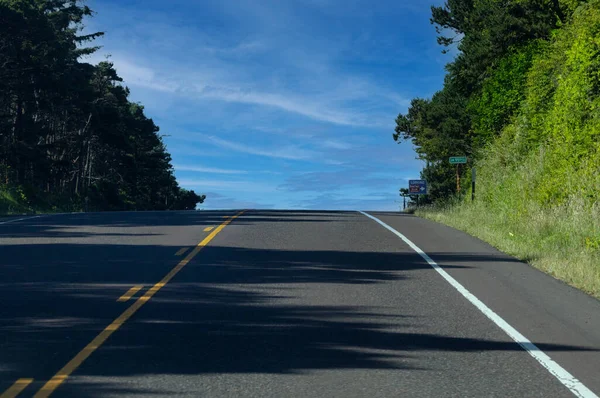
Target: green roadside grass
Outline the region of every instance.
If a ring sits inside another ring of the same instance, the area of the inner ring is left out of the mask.
[[[551,208],[544,209],[533,204],[528,204],[517,211],[509,206],[504,208],[497,206],[490,207],[482,201],[478,202],[457,201],[443,206],[434,206],[417,209],[415,215],[436,221],[463,231],[488,243],[500,250],[521,260],[595,297],[600,299],[600,207],[597,203],[591,207],[585,201],[574,198],[564,204]]]
[[[13,191],[0,189],[0,216],[12,215],[19,214],[31,214],[35,212],[34,209],[23,203],[23,201],[19,200],[17,196]]]
[[[41,214],[48,214],[81,211],[81,207],[79,203],[73,201],[68,198],[31,194],[27,195],[23,189],[19,187],[8,187],[4,185],[0,185],[0,217],[5,216]]]

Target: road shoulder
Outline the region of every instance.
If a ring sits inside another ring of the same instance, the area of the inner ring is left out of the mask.
[[[600,368],[600,356],[596,350],[600,350],[600,302],[578,290],[567,285],[530,266],[499,251],[484,242],[465,233],[438,223],[410,215],[395,213],[370,212],[376,217],[406,236],[427,254],[448,273],[501,317],[531,340],[545,343],[583,346],[594,349],[593,351],[568,351],[552,353],[552,358],[594,391],[600,391],[600,382],[596,371]]]

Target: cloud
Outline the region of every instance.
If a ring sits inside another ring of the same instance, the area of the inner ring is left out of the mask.
[[[169,142],[168,148],[170,152],[175,153],[175,152],[179,155],[184,155],[187,157],[209,157],[218,158],[226,155],[218,151],[203,149],[199,149],[193,146],[187,145],[176,144],[172,144],[172,142],[181,141],[185,141],[179,137],[169,137],[165,140]]]
[[[247,174],[248,172],[244,170],[236,170],[216,168],[196,166],[174,165],[173,168],[177,171],[187,171],[207,173],[222,174]]]
[[[372,196],[366,195],[355,196],[344,194],[327,193],[296,203],[294,207],[311,210],[368,210],[391,211],[399,210],[400,205],[397,201],[396,196],[388,193],[387,197],[382,197],[379,193]]]
[[[82,61],[87,63],[96,64],[103,61],[107,61],[114,64],[118,75],[123,79],[125,84],[149,89],[160,92],[174,93],[177,89],[177,84],[162,79],[157,75],[156,71],[148,67],[138,65],[124,58],[115,59],[114,57],[101,55],[100,53],[96,53],[90,56],[83,56]]]
[[[207,198],[203,204],[199,206],[202,209],[208,210],[231,209],[271,209],[275,205],[251,200],[246,200],[233,198],[214,192],[207,192],[206,194]]]
[[[309,150],[303,149],[297,146],[287,146],[271,149],[259,148],[235,142],[229,141],[212,136],[206,136],[209,142],[222,148],[253,155],[292,160],[303,160],[310,159],[316,156],[317,152]]]
[[[209,195],[206,208],[252,208],[290,206],[304,198],[312,208],[358,206],[360,200],[387,208],[405,183],[400,176],[417,175],[422,162],[416,161],[408,143],[396,147],[391,139],[395,117],[406,110],[410,97],[434,92],[442,82],[443,70],[434,60],[438,53],[433,30],[429,24],[429,8],[417,0],[374,5],[365,0],[350,0],[341,10],[333,0],[292,0],[268,2],[249,0],[205,0],[201,2],[174,0],[170,2],[149,1],[142,8],[127,2],[94,2],[98,15],[89,21],[108,34],[96,43],[104,46],[100,53],[91,57],[93,63],[103,59],[102,52],[112,53],[115,67],[131,89],[131,100],[145,103],[147,112],[170,137],[166,139],[181,185]],[[432,31],[429,38],[420,36],[425,30]],[[427,76],[435,76],[436,81],[426,82]],[[381,192],[391,192],[391,201]]]
[[[328,192],[339,190],[344,187],[348,187],[378,189],[384,189],[389,188],[396,189],[396,185],[403,183],[405,179],[392,174],[385,174],[363,169],[346,169],[342,170],[313,172],[298,174],[287,179],[279,188],[291,192]]]
[[[348,149],[331,149],[329,152],[330,158],[343,164],[351,165],[355,168],[371,171],[389,172],[396,171],[404,173],[407,170],[421,170],[425,164],[422,160],[417,159],[411,144],[407,142],[400,145],[394,144],[390,133],[387,140],[381,139],[372,143],[368,142]],[[355,142],[353,137],[348,137],[351,142]]]
[[[181,165],[176,165],[172,167],[177,171],[186,171],[203,173],[214,174],[224,174],[229,175],[244,174],[256,174],[254,173],[262,174],[277,175],[281,175],[282,173],[278,171],[266,170],[243,170],[227,169],[208,167],[197,166]]]
[[[109,61],[114,63],[118,73],[123,79],[125,85],[144,88],[160,92],[202,100],[214,100],[275,108],[322,122],[346,126],[383,127],[389,124],[385,115],[377,110],[381,103],[369,106],[366,102],[373,102],[373,98],[366,97],[366,92],[373,94],[382,91],[375,87],[358,92],[351,87],[341,87],[336,91],[300,95],[290,91],[272,92],[245,87],[252,85],[252,82],[219,81],[225,77],[215,76],[212,71],[178,71],[174,67],[169,77],[148,67],[137,65],[133,60],[121,55],[110,57]],[[384,95],[379,101],[387,99],[395,103],[401,102],[404,107],[408,102],[396,94]],[[363,105],[358,106],[346,104],[352,101],[366,101]],[[85,61],[92,63],[100,62],[98,56]],[[369,108],[375,108],[375,112],[364,112]]]
[[[278,190],[276,186],[272,184],[246,180],[233,180],[235,181],[218,179],[214,180],[208,179],[189,179],[183,178],[178,180],[180,185],[185,188],[201,191],[208,189],[216,190],[217,189],[224,192],[233,192],[256,193],[266,194],[272,192],[274,192]]]
[[[261,40],[244,40],[232,46],[226,46],[220,47],[212,45],[212,46],[207,45],[196,48],[198,51],[207,55],[211,55],[233,57],[241,57],[262,52],[268,48],[265,42]]]
[[[326,140],[320,144],[325,148],[328,148],[341,150],[345,150],[353,148],[353,145],[350,144],[345,142],[333,140]]]
[[[242,40],[232,46],[209,46],[202,44],[195,48],[190,35],[194,32],[181,31],[179,27],[167,25],[161,29],[161,35],[171,36],[178,39],[168,40],[171,46],[177,48],[173,43],[191,43],[192,49],[185,49],[186,53],[201,53],[202,61],[193,64],[184,58],[173,59],[168,53],[155,51],[156,47],[163,48],[158,43],[150,52],[141,50],[135,51],[112,51],[111,61],[128,86],[138,87],[201,101],[211,100],[273,108],[321,122],[345,126],[384,127],[397,111],[392,108],[400,106],[405,107],[410,101],[397,93],[370,81],[364,76],[339,71],[330,64],[333,60],[304,51],[285,49],[286,57],[274,56],[281,51],[282,43],[267,39]],[[254,62],[249,63],[241,59],[222,59],[222,54],[235,54],[246,53]],[[156,32],[150,30],[145,41],[161,43],[168,39],[162,36],[155,38]],[[95,63],[106,59],[100,52],[86,58],[86,62]],[[141,23],[142,28],[148,24]]]
[[[174,93],[177,89],[177,84],[158,78],[154,70],[146,67],[139,66],[124,60],[120,60],[117,72],[123,79],[128,84],[162,92]]]
[[[299,96],[288,92],[284,93],[275,93],[253,90],[245,90],[241,88],[230,88],[214,86],[206,86],[197,92],[200,97],[224,101],[266,106],[277,108],[289,112],[297,114],[316,120],[341,125],[354,126],[377,127],[383,126],[383,118],[379,116],[375,117],[358,111],[352,111],[330,105],[326,105],[324,100],[317,96]]]

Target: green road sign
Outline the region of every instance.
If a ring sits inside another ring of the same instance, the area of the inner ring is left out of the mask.
[[[467,162],[467,157],[465,156],[462,156],[458,157],[451,157],[449,158],[450,164],[466,164]]]

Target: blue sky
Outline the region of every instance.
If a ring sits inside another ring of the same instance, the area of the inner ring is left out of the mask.
[[[107,34],[96,43],[104,47],[87,61],[96,63],[108,55],[131,92],[131,99],[145,105],[147,114],[159,125],[172,158],[177,178],[182,186],[207,195],[203,209],[240,208],[268,208],[396,210],[399,205],[398,189],[407,185],[407,179],[418,178],[421,165],[409,143],[396,145],[392,138],[395,116],[406,111],[412,97],[428,97],[442,86],[445,64],[451,60],[436,43],[434,27],[429,24],[430,6],[441,1],[285,0],[169,0],[94,0],[87,3],[97,14],[87,22],[87,30],[101,30]]]

